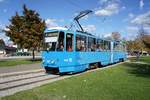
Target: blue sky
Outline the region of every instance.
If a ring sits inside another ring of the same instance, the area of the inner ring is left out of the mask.
[[[28,8],[35,10],[39,13],[41,18],[43,18],[46,22],[48,27],[62,26],[60,27],[69,26],[71,22],[72,24],[72,20],[77,13],[84,10],[89,9],[93,10],[93,13],[81,19],[81,23],[86,30],[98,36],[106,36],[110,34],[112,32],[116,31],[121,33],[122,37],[124,37],[127,39],[132,39],[135,37],[139,27],[143,25],[146,30],[150,32],[150,28],[147,24],[148,20],[150,23],[150,17],[149,19],[150,13],[150,0],[0,0],[0,28],[5,28],[6,25],[9,25],[9,20],[13,14],[14,16],[16,11],[20,13],[21,15],[22,11],[22,4],[26,4]],[[8,38],[3,34],[5,33],[0,33],[0,38],[2,38],[7,42],[8,42]]]

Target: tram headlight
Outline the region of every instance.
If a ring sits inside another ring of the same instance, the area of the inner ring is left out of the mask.
[[[52,61],[49,63],[53,64],[57,61],[53,60],[50,60]]]
[[[46,60],[45,61],[45,57],[44,58],[43,56],[42,61],[44,64]]]
[[[48,60],[47,59],[47,63],[50,63],[52,61]]]
[[[56,62],[56,60],[47,60],[46,62],[50,64],[55,64]]]
[[[42,60],[43,64],[45,61],[46,60]]]

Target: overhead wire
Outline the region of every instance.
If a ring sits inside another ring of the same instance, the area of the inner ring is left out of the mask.
[[[84,9],[83,7],[77,4],[71,0],[67,0],[68,2],[69,3],[75,7],[81,10]]]

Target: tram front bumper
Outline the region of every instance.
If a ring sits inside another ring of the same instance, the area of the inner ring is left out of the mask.
[[[54,60],[43,60],[42,63],[43,68],[44,67],[48,67],[57,68],[56,63],[58,61]]]

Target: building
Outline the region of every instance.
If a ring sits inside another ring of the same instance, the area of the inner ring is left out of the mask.
[[[0,39],[0,57],[8,56],[12,56],[15,52],[16,53],[17,48],[12,46],[6,46],[4,40],[2,39]]]

